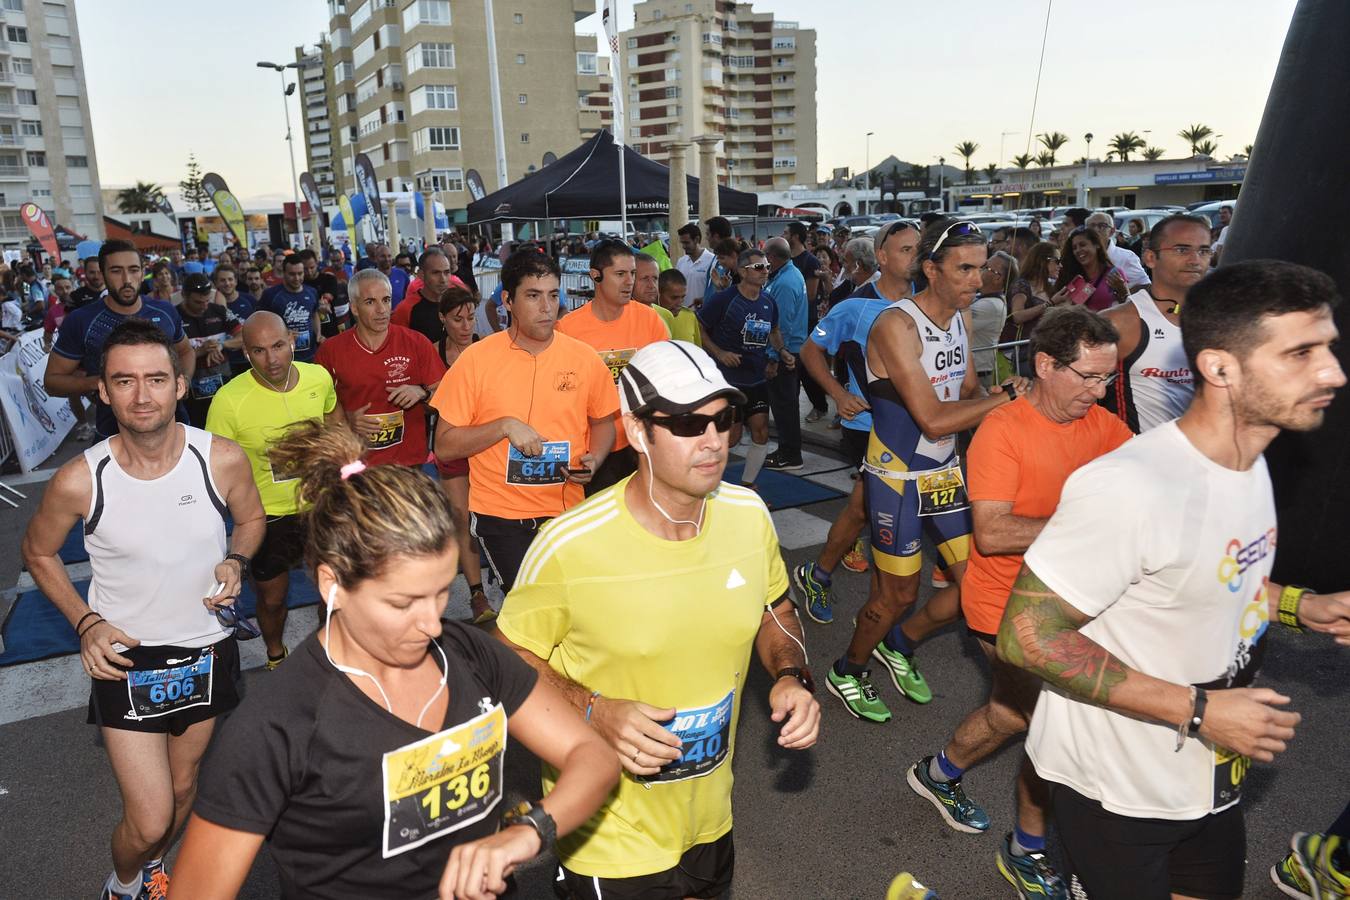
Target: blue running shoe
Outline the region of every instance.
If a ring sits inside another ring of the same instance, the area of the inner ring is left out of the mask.
[[[1050,864],[1044,852],[1035,851],[1019,856],[1011,853],[1011,834],[1007,834],[1001,844],[996,856],[997,868],[1007,881],[1015,887],[1021,900],[1068,900],[1067,889],[1062,879]]]
[[[829,587],[818,581],[813,574],[813,566],[810,562],[793,567],[792,578],[793,583],[806,599],[806,608],[810,619],[822,624],[830,624],[833,620]]]
[[[930,767],[933,757],[928,756],[912,767],[907,774],[907,783],[916,794],[932,803],[950,827],[961,832],[977,834],[986,831],[991,823],[985,811],[966,797],[960,781],[937,781],[930,776]]]

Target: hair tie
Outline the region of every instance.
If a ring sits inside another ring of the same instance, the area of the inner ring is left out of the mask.
[[[340,470],[341,479],[344,481],[348,480],[351,476],[358,474],[366,470],[366,464],[359,459],[342,466]]]

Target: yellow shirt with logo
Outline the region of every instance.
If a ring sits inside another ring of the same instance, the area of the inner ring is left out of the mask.
[[[735,730],[753,646],[765,609],[788,593],[788,580],[771,517],[761,498],[751,491],[724,483],[707,501],[701,535],[686,541],[666,541],[650,533],[633,518],[625,502],[626,479],[544,525],[526,555],[497,623],[508,640],[547,660],[554,670],[606,697],[629,699],[680,711],[675,722],[708,721],[708,707],[725,716],[729,694],[730,717],[718,736],[686,744],[685,778],[645,783],[625,772],[616,791],[587,823],[558,841],[558,853],[565,867],[586,877],[627,878],[668,870],[692,846],[717,840],[732,828],[732,755]],[[544,792],[552,789],[558,772],[545,765]]]
[[[697,317],[693,310],[685,307],[681,307],[671,314],[671,320],[668,324],[672,339],[685,341],[702,347],[702,337]]]
[[[313,419],[321,419],[335,408],[337,401],[333,380],[327,370],[316,364],[294,362],[299,374],[296,386],[286,393],[275,391],[261,385],[251,370],[234,377],[213,396],[206,422],[206,430],[234,441],[242,447],[249,459],[266,514],[270,516],[292,515],[298,511],[298,478],[275,480],[267,455],[268,450],[294,425]]]

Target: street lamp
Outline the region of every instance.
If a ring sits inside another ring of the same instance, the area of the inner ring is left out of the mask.
[[[944,174],[945,158],[941,156],[938,157],[939,169],[939,200],[941,211],[945,212],[945,199],[943,195],[944,185]]]
[[[255,65],[260,68],[273,69],[280,75],[283,94],[283,105],[287,129],[285,138],[288,144],[288,151],[292,173],[292,184],[294,203],[296,230],[297,234],[302,234],[298,178],[296,170],[292,131],[289,116],[289,103],[287,98],[294,92],[296,84],[286,85],[285,69],[298,69],[298,63],[292,62],[284,65],[266,61],[259,61]],[[317,214],[319,210],[311,212]]]
[[[870,197],[871,182],[870,173],[870,138],[875,133],[870,131],[865,134],[866,191],[864,195],[863,204],[864,208],[862,212],[866,215],[866,205]]]
[[[1090,163],[1090,146],[1094,136],[1089,132],[1084,135],[1087,148],[1084,160],[1084,171],[1080,205],[1086,206],[1087,202],[1089,189],[1087,185],[1087,181],[1090,171],[1089,167]]]

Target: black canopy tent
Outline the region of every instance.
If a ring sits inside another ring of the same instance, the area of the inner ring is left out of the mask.
[[[619,156],[609,130],[602,130],[587,142],[532,175],[469,204],[467,211],[468,224],[532,221],[554,219],[620,219],[619,178]],[[669,215],[669,168],[624,146],[627,215],[630,219]],[[758,195],[718,186],[720,212],[725,215],[756,215]],[[687,177],[691,215],[698,215],[698,178]]]

